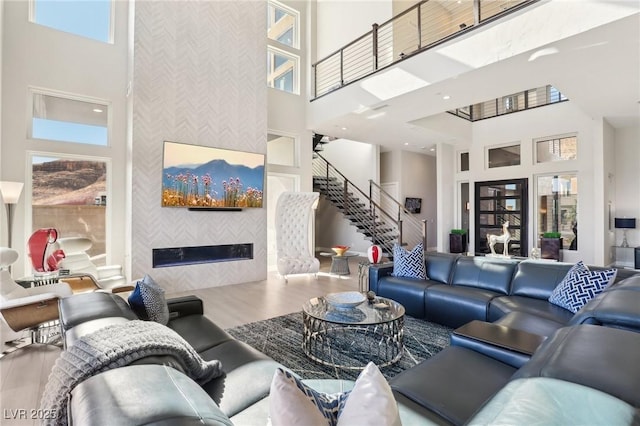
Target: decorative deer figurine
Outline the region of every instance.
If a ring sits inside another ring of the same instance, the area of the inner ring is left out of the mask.
[[[508,244],[511,238],[511,235],[508,229],[509,225],[509,221],[505,221],[502,226],[502,235],[487,234],[487,241],[490,248],[492,255],[497,255],[494,249],[495,243],[503,243],[503,255],[508,257]]]

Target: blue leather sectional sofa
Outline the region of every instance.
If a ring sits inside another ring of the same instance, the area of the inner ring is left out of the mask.
[[[576,314],[548,302],[549,296],[571,268],[572,264],[534,261],[524,261],[486,257],[470,257],[452,254],[434,252],[425,254],[427,280],[391,276],[394,264],[373,265],[369,271],[369,288],[379,296],[390,298],[404,304],[407,315],[455,328],[474,320],[493,322],[547,337],[563,326],[574,324],[593,323],[640,330],[640,308],[629,303],[624,293],[613,293],[609,290],[624,288],[622,281],[635,275],[635,271],[620,269],[611,288],[589,303]],[[590,267],[594,270],[606,268]],[[632,288],[629,281],[626,288]]]
[[[570,264],[474,257],[437,253],[426,253],[427,280],[391,276],[393,264],[374,265],[369,270],[370,287],[377,295],[394,299],[405,306],[408,315],[456,328],[473,321],[481,321],[505,333],[514,328],[545,340],[531,356],[453,334],[449,347],[418,365],[392,378],[390,382],[397,401],[430,422],[442,424],[640,424],[640,322],[640,275],[628,270],[619,270],[614,283],[575,314],[548,302],[550,294],[571,268]]]

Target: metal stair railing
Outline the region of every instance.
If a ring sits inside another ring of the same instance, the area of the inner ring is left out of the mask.
[[[413,213],[409,212],[402,203],[397,200],[377,183],[369,179],[369,198],[381,206],[391,205],[393,207],[396,220],[400,223],[399,227],[401,235],[401,239],[406,245],[414,246],[421,242],[425,251],[427,248],[426,242],[427,234],[426,220],[421,220],[416,218]],[[389,208],[385,209],[389,212]]]
[[[320,154],[316,152],[313,164],[313,173],[317,188],[324,190],[324,194],[340,207],[345,215],[360,225],[363,230],[370,235],[373,243],[381,245],[386,250],[390,252],[394,241],[402,245],[407,245],[405,227],[406,216],[391,214],[344,175]],[[423,232],[421,241],[426,242],[426,232]],[[426,222],[424,222],[422,228],[426,231]],[[408,235],[414,235],[411,230]]]

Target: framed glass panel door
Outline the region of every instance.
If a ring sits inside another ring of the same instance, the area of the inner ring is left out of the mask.
[[[515,179],[513,180],[506,180],[482,182],[475,182],[475,251],[477,255],[491,253],[487,240],[487,235],[502,235],[503,231],[502,227],[505,222],[509,222],[508,230],[510,235],[508,255],[528,257],[527,233],[528,225],[527,214],[528,210],[527,203],[528,184],[527,179]],[[503,253],[503,243],[496,243],[494,247],[496,253]]]

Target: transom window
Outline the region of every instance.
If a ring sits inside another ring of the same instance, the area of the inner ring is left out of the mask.
[[[520,144],[516,144],[512,145],[490,148],[487,151],[487,167],[492,168],[512,166],[520,165]]]
[[[30,20],[34,23],[102,42],[112,42],[112,0],[93,0],[71,1],[49,0],[31,0],[31,7]]]
[[[577,138],[574,134],[570,136],[550,138],[544,138],[535,140],[536,154],[536,162],[540,163],[562,161],[573,160],[577,159]]]
[[[108,145],[108,114],[109,106],[105,103],[61,97],[56,95],[32,91],[32,109],[31,138],[77,143],[106,146]]]

